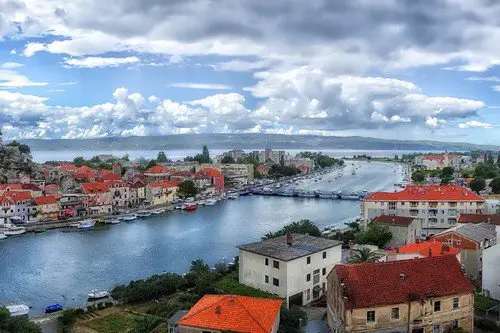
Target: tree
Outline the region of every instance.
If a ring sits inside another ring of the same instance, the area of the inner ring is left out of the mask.
[[[500,168],[500,153],[497,157],[497,161],[496,162],[497,166],[499,166]]]
[[[75,157],[73,161],[73,165],[77,166],[78,167],[83,166],[85,163],[86,162],[84,158],[82,157]]]
[[[226,164],[231,164],[235,163],[235,162],[234,158],[230,155],[224,155],[222,159],[221,158],[221,163]]]
[[[485,189],[486,185],[485,179],[484,178],[476,177],[471,181],[469,185],[471,189],[477,193]]]
[[[202,154],[206,162],[204,163],[210,163],[210,156],[208,148],[205,144],[202,149]]]
[[[479,177],[479,178],[488,179],[495,178],[498,174],[498,169],[496,165],[492,164],[484,164],[480,163],[475,167],[474,172],[474,178]]]
[[[162,151],[160,151],[157,156],[156,161],[156,162],[160,163],[164,163],[168,161],[166,154]]]
[[[387,226],[385,226],[375,223],[371,223],[366,231],[362,231],[356,235],[356,243],[361,244],[366,244],[375,245],[380,248],[386,245],[392,238],[392,234]]]
[[[425,172],[421,170],[416,170],[418,171],[413,172],[411,177],[413,181],[413,182],[418,183],[423,183],[425,180]]]
[[[27,318],[23,317],[12,317],[9,311],[3,306],[0,310],[0,333],[42,333],[41,328],[36,324],[32,322]]]
[[[151,159],[145,167],[145,170],[147,170],[157,165],[157,164],[156,160],[152,159]]]
[[[8,144],[6,145],[12,147],[17,147],[21,154],[29,155],[31,151],[30,152],[30,148],[28,145],[22,144],[14,140]]]
[[[500,194],[500,177],[496,177],[491,181],[489,185],[491,188],[493,193],[496,194]]]
[[[291,233],[306,234],[316,237],[321,237],[321,231],[311,220],[305,219],[298,221],[285,226],[281,229],[275,232],[269,232],[261,238],[264,240],[274,238],[286,235],[287,233]]]
[[[445,167],[441,170],[440,175],[441,178],[449,176],[453,176],[454,172],[454,169],[451,167]]]
[[[290,310],[283,305],[280,312],[280,323],[278,331],[280,333],[299,333],[303,332],[302,327],[307,324],[307,315],[300,307],[296,306],[291,306]]]
[[[349,259],[349,263],[371,263],[375,262],[379,259],[379,255],[376,252],[372,251],[368,248],[361,248],[353,251]]]
[[[192,180],[185,180],[180,183],[179,184],[179,191],[182,196],[187,197],[194,197],[198,192],[198,190],[195,184]]]

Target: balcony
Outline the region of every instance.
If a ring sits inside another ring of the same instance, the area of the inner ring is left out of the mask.
[[[409,212],[411,217],[415,217],[418,216],[419,211],[417,210],[410,210]]]
[[[414,207],[412,208],[417,207],[418,207],[418,202],[410,202],[410,207]]]
[[[429,210],[429,216],[437,216],[438,214],[438,210]]]
[[[436,208],[438,207],[438,203],[436,202],[429,202],[429,208]]]
[[[451,208],[453,208],[457,207],[457,203],[455,202],[448,202],[448,206]]]

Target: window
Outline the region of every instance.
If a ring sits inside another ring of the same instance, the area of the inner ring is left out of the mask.
[[[458,320],[453,320],[452,323],[452,328],[458,328],[459,326]]]
[[[439,301],[435,301],[434,304],[434,312],[437,312],[441,311],[441,302]]]
[[[274,260],[273,262],[273,266],[274,268],[279,269],[279,261]]]
[[[306,276],[306,280],[308,283],[311,279],[311,274],[307,274]]]
[[[320,282],[319,269],[313,272],[313,284],[315,285],[319,283]]]
[[[459,298],[454,298],[453,301],[453,309],[458,309],[459,307]]]
[[[440,325],[438,324],[434,324],[432,328],[432,333],[440,333],[441,329],[440,331]]]
[[[311,258],[309,255],[306,260],[306,263],[309,264],[311,263]]]
[[[273,278],[273,285],[275,286],[279,286],[279,279],[275,278]]]
[[[397,308],[392,308],[391,311],[391,319],[398,319],[400,318],[399,307],[395,307]]]
[[[265,265],[268,266],[269,266],[269,259],[267,258],[265,258]]]
[[[367,311],[367,322],[375,322],[375,311]]]
[[[324,260],[325,258],[326,260],[327,254],[327,253],[325,250],[322,255]]]
[[[310,291],[310,290],[309,288],[306,292],[306,300],[309,301],[311,296]]]
[[[267,275],[265,275],[265,283],[269,283],[269,276]]]
[[[326,275],[326,268],[323,268],[322,270],[322,274],[323,276]]]

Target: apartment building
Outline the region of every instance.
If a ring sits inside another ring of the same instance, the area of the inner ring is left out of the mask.
[[[284,236],[253,243],[238,246],[239,250],[239,282],[277,295],[287,300],[287,304],[305,305],[322,296],[326,289],[326,276],[333,266],[341,262],[341,242],[327,239],[298,234],[290,234]]]
[[[422,234],[421,222],[419,219],[411,217],[396,216],[386,215],[381,215],[374,218],[371,223],[377,223],[381,225],[386,226],[392,234],[392,239],[387,245],[391,247],[398,247],[415,242],[421,238]]]
[[[445,167],[452,167],[456,169],[460,168],[463,158],[461,155],[454,154],[450,154],[444,153],[446,154],[427,154],[418,156],[414,159],[416,164],[424,167],[428,170],[432,170],[441,169]]]
[[[348,332],[381,332],[441,333],[451,328],[460,327],[471,333],[473,328],[474,304],[473,287],[464,274],[455,256],[440,256],[418,259],[348,265],[336,265],[328,277],[327,302],[327,324],[333,333]]]
[[[474,214],[483,212],[485,203],[484,199],[470,190],[457,185],[409,185],[401,191],[397,192],[377,192],[370,194],[363,199],[361,205],[361,211],[364,228],[376,217],[383,215],[389,215],[411,217],[419,219],[422,224],[422,233],[425,235],[432,235],[453,227],[457,224],[458,217],[462,214]]]

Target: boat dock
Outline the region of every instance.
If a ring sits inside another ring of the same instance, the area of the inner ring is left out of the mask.
[[[331,191],[311,191],[296,189],[285,189],[267,188],[258,187],[246,189],[246,192],[256,195],[278,196],[287,197],[312,198],[324,199],[345,200],[359,200],[365,197],[369,193],[363,192],[353,192]]]

